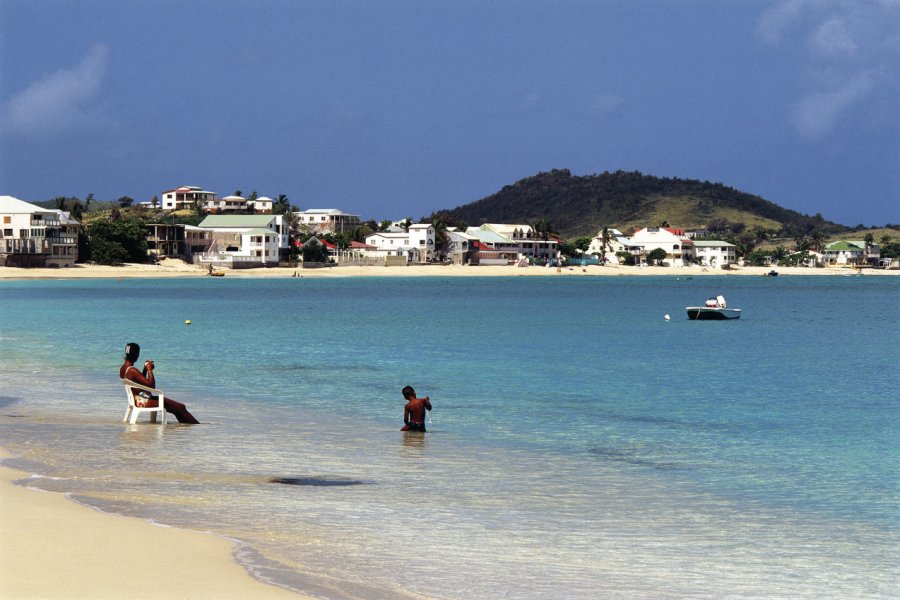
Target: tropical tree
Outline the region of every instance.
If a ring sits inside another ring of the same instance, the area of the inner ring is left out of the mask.
[[[779,245],[774,250],[772,253],[773,258],[780,262],[782,260],[788,255],[787,249],[783,246]]]
[[[794,236],[795,247],[797,252],[804,252],[808,250],[810,246],[809,240],[806,234],[798,232]]]
[[[355,241],[359,243],[364,243],[367,236],[375,231],[367,223],[356,226],[349,232],[349,236],[351,241]]]
[[[821,230],[817,228],[810,232],[809,237],[810,241],[815,252],[820,252],[826,237],[825,233]]]
[[[889,234],[886,233],[881,236],[880,240],[880,245],[884,247],[885,246],[889,245],[891,242],[892,238],[893,237]]]
[[[757,241],[757,237],[755,233],[751,231],[743,231],[736,238],[735,243],[737,252],[742,256],[746,256],[752,253],[756,246]]]
[[[278,215],[286,215],[294,213],[294,208],[285,194],[279,194],[273,202],[272,213]]]
[[[447,225],[441,218],[433,218],[431,224],[435,231],[435,245],[434,249],[436,258],[442,258],[446,252],[449,240],[447,232]]]
[[[126,208],[131,206],[134,201],[132,197],[126,196],[121,196],[117,201],[120,207]]]
[[[536,241],[540,241],[546,244],[554,232],[551,222],[547,219],[540,219],[532,224],[533,236]],[[537,258],[538,252],[538,248],[535,246],[533,256]]]
[[[651,251],[647,254],[647,259],[656,263],[661,264],[663,260],[667,257],[667,253],[665,249],[661,248],[656,248]]]
[[[601,250],[602,256],[599,258],[604,265],[606,261],[606,254],[608,250],[612,248],[611,242],[613,237],[612,235],[607,227],[603,227],[600,233]]]
[[[151,207],[155,209],[159,206],[159,200],[157,196],[154,196],[151,200]]]
[[[132,220],[102,221],[94,222],[88,230],[88,241],[91,260],[100,264],[117,265],[123,262],[145,262],[147,257],[147,245],[144,227],[142,221]]]

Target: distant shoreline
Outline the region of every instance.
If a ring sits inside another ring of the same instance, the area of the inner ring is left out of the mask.
[[[295,276],[306,278],[374,277],[409,277],[436,276],[440,277],[473,276],[481,277],[500,276],[553,276],[557,277],[582,276],[763,276],[774,270],[780,275],[801,275],[830,276],[857,275],[860,271],[850,267],[809,268],[805,267],[734,267],[730,269],[717,269],[697,266],[679,267],[641,267],[614,265],[606,266],[595,265],[563,267],[559,273],[555,267],[544,267],[433,265],[411,265],[396,267],[370,266],[338,266],[310,269],[281,267],[225,270],[225,278],[282,278]],[[157,264],[127,264],[122,266],[78,265],[67,269],[0,267],[0,280],[29,280],[36,279],[59,280],[69,279],[207,277],[206,269],[172,259],[166,259]],[[879,276],[900,275],[900,270],[863,268],[863,276]]]

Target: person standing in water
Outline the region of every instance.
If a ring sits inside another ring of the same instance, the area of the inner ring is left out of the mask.
[[[136,342],[126,343],[124,361],[119,373],[120,378],[129,380],[151,388],[156,388],[155,377],[153,371],[155,366],[152,360],[144,361],[143,370],[139,371],[135,365],[140,355],[140,347]],[[198,420],[188,411],[185,405],[170,398],[165,398],[164,405],[166,411],[174,415],[180,423],[199,424]],[[157,407],[160,399],[147,392],[133,390],[135,405],[139,407]]]
[[[404,426],[400,431],[407,431],[426,432],[425,423],[426,410],[431,412],[432,408],[429,396],[421,398],[416,397],[414,389],[410,386],[407,386],[402,389],[402,394],[407,402],[404,408]]]

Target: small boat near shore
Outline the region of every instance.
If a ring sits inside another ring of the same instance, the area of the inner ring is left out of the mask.
[[[720,295],[716,297],[708,299],[704,306],[686,307],[687,315],[690,320],[728,320],[740,318],[742,310],[738,308],[728,308],[724,296]]]

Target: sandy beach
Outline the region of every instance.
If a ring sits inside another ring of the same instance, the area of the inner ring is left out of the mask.
[[[293,592],[257,581],[232,559],[233,543],[211,534],[159,526],[137,519],[102,513],[69,500],[59,494],[30,489],[11,483],[29,475],[4,467],[0,468],[0,595],[6,599],[41,598],[142,599],[303,598]],[[9,455],[0,450],[0,458]]]
[[[410,265],[398,267],[368,266],[337,266],[311,269],[276,267],[233,270],[225,270],[225,277],[269,277],[276,278],[291,277],[296,273],[298,277],[314,278],[380,276],[401,277],[438,276],[443,277],[469,276],[662,276],[762,276],[772,271],[773,267],[733,267],[727,270],[696,266],[682,267],[640,267],[611,265],[607,266],[565,267],[558,273],[555,268],[540,267],[433,265]],[[127,264],[122,266],[80,265],[65,269],[0,267],[0,279],[71,279],[88,278],[207,277],[204,268],[175,259],[166,259],[157,264]],[[779,275],[855,275],[860,271],[847,267],[809,268],[802,267],[775,267]],[[900,275],[900,270],[863,269],[862,274],[878,276]]]

